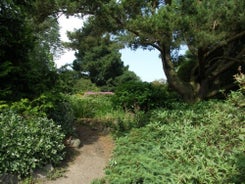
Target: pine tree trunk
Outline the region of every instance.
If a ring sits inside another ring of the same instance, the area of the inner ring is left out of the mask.
[[[189,103],[194,103],[199,101],[202,100],[205,95],[204,95],[201,93],[199,93],[200,89],[200,85],[194,82],[186,82],[179,78],[179,77],[175,69],[171,60],[170,51],[170,47],[168,47],[164,46],[161,53],[161,57],[163,68],[164,71],[167,78],[168,83],[170,87],[174,89],[177,93],[181,95],[184,100],[185,101]],[[205,90],[203,89],[202,89],[203,91]]]

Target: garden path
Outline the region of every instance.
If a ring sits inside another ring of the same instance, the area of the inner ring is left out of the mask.
[[[43,184],[89,184],[95,179],[102,178],[104,175],[104,169],[107,165],[112,153],[113,148],[114,146],[112,137],[107,133],[106,133],[101,130],[97,129],[93,129],[88,126],[83,125],[79,125],[77,128],[77,134],[81,142],[81,147],[74,150],[74,155],[72,160],[67,163],[66,171],[63,176],[55,180],[45,181],[44,180]]]

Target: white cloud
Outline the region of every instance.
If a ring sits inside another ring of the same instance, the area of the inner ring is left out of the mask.
[[[73,30],[78,29],[82,27],[83,25],[84,20],[74,16],[71,16],[67,18],[65,15],[61,15],[58,20],[60,28],[60,33],[62,42],[63,41],[69,41],[69,40],[66,34],[67,31],[75,31]]]

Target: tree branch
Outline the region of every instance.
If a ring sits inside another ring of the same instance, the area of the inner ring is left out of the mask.
[[[222,42],[218,45],[204,54],[205,55],[203,56],[207,58],[210,54],[214,52],[218,49],[237,39],[243,36],[245,36],[245,31],[243,31],[239,33],[227,40]]]
[[[221,92],[219,91],[223,89],[216,89],[218,90],[213,90],[207,94],[208,99],[209,98],[214,96],[218,94],[219,93]],[[223,87],[224,90],[226,90],[230,89],[236,85],[234,83],[230,83],[232,84],[229,84]]]

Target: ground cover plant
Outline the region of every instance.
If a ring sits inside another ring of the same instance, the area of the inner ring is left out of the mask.
[[[245,115],[244,108],[236,107],[229,103],[225,103],[216,101],[203,102],[192,106],[184,104],[178,104],[177,108],[170,110],[165,109],[157,110],[152,115],[150,124],[138,129],[133,129],[130,133],[123,137],[118,138],[116,142],[116,148],[114,152],[114,156],[106,170],[106,179],[110,184],[127,183],[222,183],[242,183],[245,179],[245,157],[244,153],[245,147]]]

